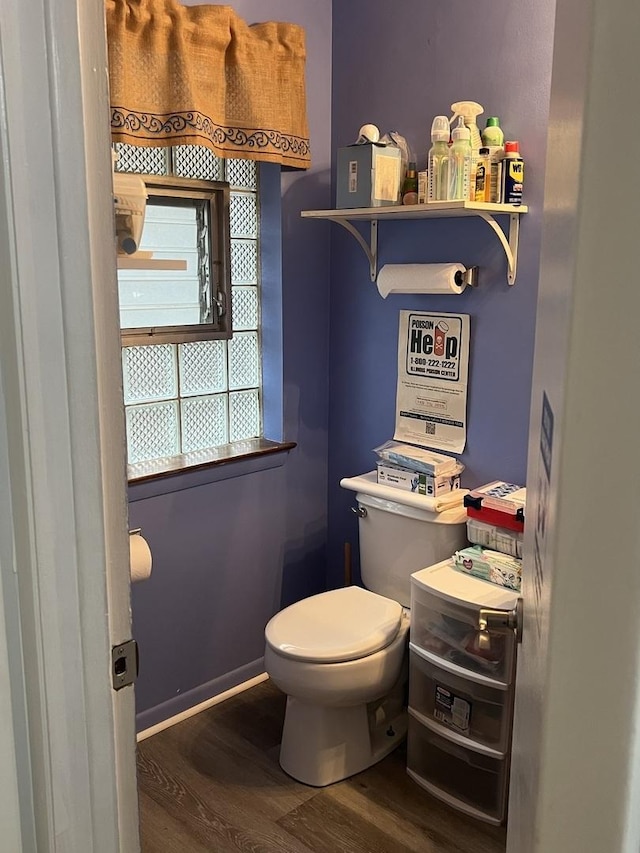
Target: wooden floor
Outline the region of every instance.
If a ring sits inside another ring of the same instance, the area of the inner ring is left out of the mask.
[[[504,853],[505,831],[463,816],[430,796],[408,777],[405,770],[406,751],[401,747],[377,765],[347,780],[322,789],[307,787],[288,777],[278,766],[278,750],[286,698],[268,681],[138,744],[138,764],[142,853],[285,853],[401,853]]]

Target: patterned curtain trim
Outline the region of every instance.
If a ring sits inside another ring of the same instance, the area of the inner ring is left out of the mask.
[[[184,6],[177,0],[105,0],[109,57],[112,139],[117,142],[146,146],[163,147],[181,144],[206,145],[218,156],[270,161],[294,168],[308,168],[311,162],[306,111],[305,69],[306,55],[304,30],[296,24],[269,22],[248,26],[230,6],[208,5]]]
[[[222,127],[201,113],[188,112],[163,115],[133,112],[121,107],[111,106],[111,127],[113,141],[135,145],[160,147],[180,144],[205,145],[211,148],[219,158],[246,158],[278,163],[303,169],[309,167],[310,153],[309,139],[284,134],[277,130]]]

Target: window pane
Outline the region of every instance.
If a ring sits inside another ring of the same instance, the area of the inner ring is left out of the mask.
[[[158,404],[127,407],[126,412],[127,440],[129,455],[128,462],[132,464],[141,461],[179,454],[178,404],[176,400]]]
[[[223,180],[223,161],[215,155],[212,150],[204,146],[185,145],[174,147],[174,175],[194,179],[217,181]]]
[[[135,347],[125,347],[122,352],[123,362],[123,379],[125,404],[177,397],[176,346],[171,344]]]
[[[257,241],[253,240],[233,239],[231,242],[231,278],[232,284],[257,284],[258,270],[258,262]]]
[[[168,175],[169,148],[163,147],[146,147],[129,145],[124,143],[116,143],[114,147],[118,156],[115,165],[115,171],[154,175]]]
[[[224,341],[204,341],[179,345],[180,385],[180,396],[188,396],[208,394],[227,390],[226,345]]]
[[[257,208],[255,195],[252,193],[232,193],[230,199],[230,232],[232,237],[257,238]]]
[[[236,441],[260,436],[261,430],[260,405],[258,389],[249,391],[237,392],[229,394],[230,420],[230,441]]]
[[[199,324],[201,320],[200,280],[198,274],[199,253],[198,228],[198,215],[205,216],[204,201],[192,200],[185,204],[162,197],[161,201],[150,197],[147,203],[144,225],[140,247],[141,251],[151,251],[153,258],[166,258],[186,261],[187,270],[175,270],[121,269],[118,273],[120,305],[121,328],[127,329],[176,325]]]
[[[242,159],[228,159],[226,162],[226,179],[229,183],[231,187],[238,188],[255,190],[257,186],[257,177],[256,162]]]
[[[182,416],[182,449],[184,453],[215,447],[228,442],[227,421],[227,395],[221,394],[213,396],[192,398],[183,400],[181,404]]]
[[[258,336],[256,332],[236,333],[228,343],[229,353],[229,388],[233,390],[259,386],[259,357]]]
[[[258,326],[258,296],[256,287],[232,287],[232,328],[234,331],[245,330],[256,330]]]

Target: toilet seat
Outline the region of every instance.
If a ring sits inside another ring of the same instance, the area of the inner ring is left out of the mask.
[[[352,586],[315,595],[291,605],[273,617],[267,625],[265,632],[267,642],[279,654],[293,659],[316,663],[335,663],[353,660],[375,653],[391,643],[398,634],[403,609],[399,603],[357,586]]]

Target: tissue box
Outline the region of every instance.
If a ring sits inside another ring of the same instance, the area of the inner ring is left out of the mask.
[[[398,147],[370,143],[339,147],[337,157],[336,208],[360,208],[398,205],[401,183],[401,152]]]
[[[450,492],[460,488],[460,472],[447,475],[434,476],[387,463],[377,463],[377,482],[383,484],[430,497],[436,497]]]

